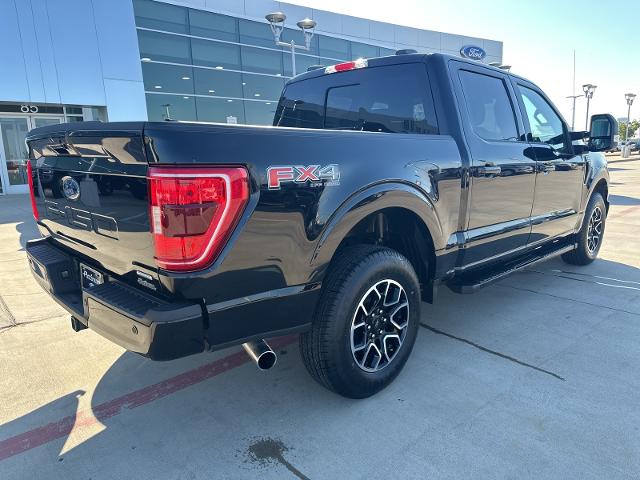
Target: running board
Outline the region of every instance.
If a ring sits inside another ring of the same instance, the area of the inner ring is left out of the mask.
[[[520,270],[540,262],[543,262],[573,250],[578,247],[575,243],[558,248],[556,245],[553,249],[545,249],[535,250],[528,255],[492,268],[482,268],[467,272],[453,278],[447,285],[453,292],[465,294],[473,293]]]

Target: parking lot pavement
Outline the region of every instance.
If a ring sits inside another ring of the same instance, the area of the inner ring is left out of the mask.
[[[611,163],[611,207],[601,259],[587,267],[573,267],[556,260],[530,268],[474,295],[460,296],[442,288],[435,305],[423,304],[422,328],[406,369],[389,388],[369,400],[351,401],[331,394],[312,381],[300,361],[296,338],[278,338],[279,362],[273,370],[260,373],[238,348],[195,356],[168,363],[154,363],[116,347],[89,330],[74,334],[64,313],[31,281],[24,254],[24,241],[36,235],[26,196],[0,197],[0,477],[4,479],[113,479],[310,478],[314,479],[425,478],[640,478],[640,256],[637,232],[640,227],[640,160]]]

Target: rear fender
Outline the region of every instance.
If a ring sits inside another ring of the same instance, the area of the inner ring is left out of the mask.
[[[415,213],[424,223],[432,238],[435,250],[445,247],[446,241],[443,237],[443,232],[436,211],[432,202],[424,193],[409,185],[398,182],[375,185],[355,194],[342,204],[330,218],[320,236],[311,259],[313,281],[321,281],[328,266],[341,243],[352,229],[362,220],[373,213],[389,208],[401,208]]]

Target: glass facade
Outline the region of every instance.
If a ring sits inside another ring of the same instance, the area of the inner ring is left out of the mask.
[[[168,117],[175,120],[189,120],[267,125],[271,124],[280,94],[286,80],[292,76],[291,54],[289,50],[276,47],[270,27],[264,23],[147,0],[134,0],[135,15],[149,120],[160,121]],[[394,54],[392,49],[317,34],[312,38],[310,51],[296,53],[296,69],[299,74],[312,65],[329,65],[361,57],[374,57]],[[282,41],[303,43],[302,31],[285,28],[282,34]]]

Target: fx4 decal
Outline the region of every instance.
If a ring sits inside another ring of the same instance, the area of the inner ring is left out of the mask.
[[[299,184],[306,184],[311,187],[328,186],[334,186],[339,185],[340,175],[339,167],[336,163],[324,166],[318,165],[300,166],[302,165],[290,166],[272,166],[267,169],[267,178],[269,190],[273,190],[280,189],[282,183],[287,183],[291,182]]]

